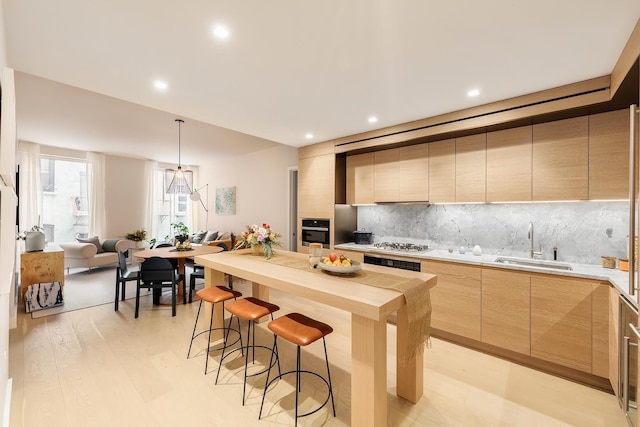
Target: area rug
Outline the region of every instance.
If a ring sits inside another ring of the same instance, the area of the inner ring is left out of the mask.
[[[64,305],[37,311],[31,313],[32,318],[38,318],[105,304],[114,304],[115,292],[116,267],[101,267],[90,270],[86,269],[71,269],[69,274],[65,274],[64,293]],[[126,288],[125,299],[130,299],[135,298],[136,286],[135,282],[128,282]],[[141,296],[149,295],[151,292],[147,290],[141,290]]]

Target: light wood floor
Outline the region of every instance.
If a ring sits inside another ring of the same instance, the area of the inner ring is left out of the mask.
[[[240,426],[293,425],[294,394],[291,379],[282,380],[269,390],[262,421],[257,420],[264,378],[249,382],[247,403],[242,407],[242,360],[232,358],[223,366],[218,386],[214,384],[219,355],[210,358],[209,373],[204,376],[204,340],[196,342],[196,355],[187,360],[186,355],[198,304],[179,305],[177,316],[172,319],[169,305],[152,307],[150,297],[145,297],[138,320],[133,317],[134,299],[121,303],[119,313],[110,304],[34,320],[24,313],[19,315],[17,328],[10,332],[10,374],[13,384],[10,427],[105,426]],[[388,366],[388,426],[626,426],[626,421],[614,396],[436,339],[425,353],[425,394],[416,406],[395,396],[395,326],[388,326],[389,355]],[[281,306],[281,313],[299,311],[333,325],[335,332],[327,337],[336,401],[337,418],[333,418],[326,407],[309,417],[300,420],[299,425],[314,426],[349,425],[350,415],[350,319],[346,313],[273,291],[270,299]],[[316,343],[303,350],[303,367],[323,372],[322,344]],[[314,399],[322,399],[319,383],[303,383],[304,404],[307,409]],[[283,344],[280,348],[284,370],[294,367],[295,348]],[[270,346],[271,337],[264,322],[258,328],[257,340]],[[248,296],[248,288],[238,288]]]

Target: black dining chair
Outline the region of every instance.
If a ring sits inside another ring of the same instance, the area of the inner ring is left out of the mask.
[[[177,281],[181,282],[182,281],[186,291],[186,286],[185,275],[178,272],[179,264],[177,259],[167,259],[173,264],[174,268],[179,275],[179,280]],[[175,246],[169,243],[161,243],[156,246],[156,248],[174,247],[172,246]],[[186,299],[182,302],[186,303]]]
[[[200,279],[204,280],[204,266],[200,264],[194,262],[190,278],[189,295],[188,299],[189,303],[192,303],[192,295],[195,290],[196,280]],[[225,274],[225,276],[228,280],[228,287],[233,291],[233,285],[232,276]],[[220,243],[216,245],[220,247],[225,251],[228,251],[229,249],[227,245],[223,243]]]
[[[136,291],[135,319],[139,315],[140,292],[140,288],[152,289],[154,294],[154,302],[157,301],[156,297],[161,292],[162,288],[171,288],[172,296],[172,317],[176,315],[176,304],[179,276],[169,260],[159,257],[152,257],[147,259],[141,264],[140,273],[140,279]]]
[[[116,281],[115,296],[114,311],[119,311],[119,300],[125,301],[126,291],[126,282],[135,280],[139,286],[140,280],[139,271],[139,266],[128,267],[126,261],[125,252],[121,251],[118,251],[118,265],[116,271]]]

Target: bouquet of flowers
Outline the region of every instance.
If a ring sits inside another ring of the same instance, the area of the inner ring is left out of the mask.
[[[124,236],[126,240],[130,240],[136,242],[140,242],[145,240],[147,236],[147,233],[145,229],[141,229],[137,230],[133,231],[135,232],[128,233]]]
[[[264,223],[260,226],[256,225],[247,226],[247,230],[242,233],[241,238],[236,245],[235,249],[260,247],[264,253],[267,259],[268,259],[272,256],[273,250],[272,246],[282,246],[276,239],[281,236],[281,235],[272,231],[269,224]]]

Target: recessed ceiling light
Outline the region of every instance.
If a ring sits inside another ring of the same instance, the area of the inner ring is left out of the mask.
[[[306,133],[305,136],[306,139],[311,139],[313,138],[313,134],[311,133]]]
[[[216,25],[213,30],[213,35],[220,39],[226,39],[228,38],[230,34],[229,30],[225,27],[220,25]]]
[[[374,116],[372,116],[368,118],[368,122],[370,123],[374,123],[378,122],[378,118]]]
[[[472,89],[468,91],[467,94],[470,97],[474,97],[479,95],[480,93],[479,89]]]
[[[166,90],[168,86],[166,82],[160,80],[156,80],[154,83],[155,90],[156,89],[162,91]]]

